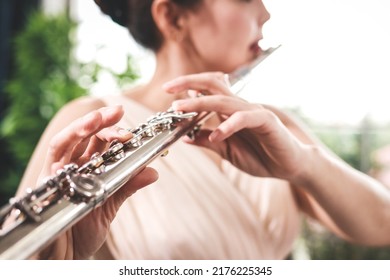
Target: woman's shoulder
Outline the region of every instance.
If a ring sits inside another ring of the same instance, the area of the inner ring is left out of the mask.
[[[54,119],[61,118],[65,117],[66,119],[77,118],[82,116],[92,111],[97,110],[103,107],[112,106],[120,104],[124,102],[121,96],[117,95],[109,95],[101,97],[90,96],[86,96],[80,97],[69,102],[62,107],[57,113]]]
[[[84,96],[73,100],[64,105],[59,111],[61,113],[66,113],[70,111],[74,113],[79,111],[88,112],[98,109],[102,107],[106,106],[106,104],[103,99],[97,97],[89,96]]]
[[[52,136],[56,133],[61,129],[65,127],[72,121],[76,119],[84,116],[90,112],[106,106],[104,102],[100,99],[95,97],[89,96],[83,96],[85,97],[80,97],[69,102],[60,108],[58,111],[50,121],[45,131],[44,135],[49,134],[47,135]]]

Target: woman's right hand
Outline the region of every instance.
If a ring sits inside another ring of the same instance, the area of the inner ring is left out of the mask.
[[[123,115],[123,109],[118,106],[116,107],[107,107],[91,112],[84,117],[75,120],[52,138],[43,169],[42,168],[41,178],[53,175],[58,169],[71,162],[81,165],[89,160],[90,156],[96,152],[100,152],[104,151],[112,140],[116,139],[123,142],[131,138],[132,134],[114,125],[120,120]],[[108,199],[103,205],[95,209],[79,222],[64,233],[45,249],[39,253],[38,258],[43,259],[88,259],[101,247],[109,231],[110,225],[121,205],[125,200],[139,189],[148,185],[157,180],[158,174],[154,169],[147,167],[139,174],[128,182]]]

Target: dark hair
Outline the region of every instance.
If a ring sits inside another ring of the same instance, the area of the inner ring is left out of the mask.
[[[162,36],[155,23],[151,14],[151,6],[154,0],[94,0],[95,2],[100,8],[102,12],[108,15],[117,23],[128,28],[134,39],[141,45],[146,48],[156,51],[162,46]],[[202,0],[170,0],[176,5],[187,8],[192,8]]]

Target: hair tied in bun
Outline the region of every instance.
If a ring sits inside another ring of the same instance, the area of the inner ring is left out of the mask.
[[[94,0],[96,4],[100,7],[101,11],[111,17],[113,21],[123,26],[127,26],[128,20],[128,7],[127,0]]]

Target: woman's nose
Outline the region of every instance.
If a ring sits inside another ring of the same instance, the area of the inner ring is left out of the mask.
[[[270,18],[271,17],[270,14],[264,5],[263,1],[262,0],[258,1],[260,2],[259,16],[259,20],[258,22],[260,26],[264,25]]]

